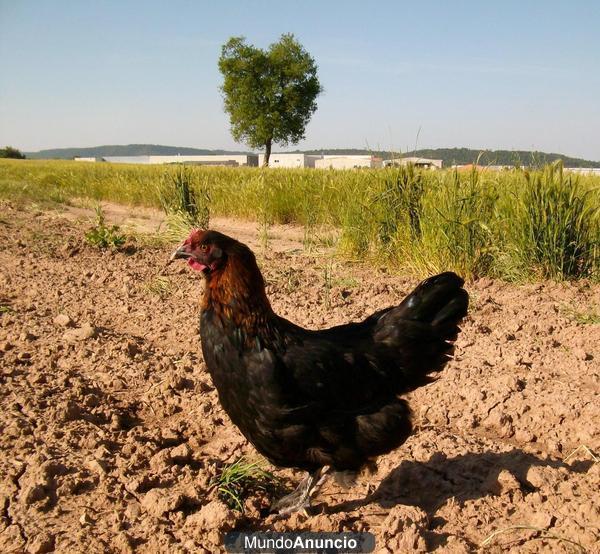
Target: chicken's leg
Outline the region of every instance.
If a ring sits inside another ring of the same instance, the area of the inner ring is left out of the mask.
[[[276,512],[282,515],[305,509],[310,507],[310,497],[312,493],[318,489],[325,479],[328,468],[327,466],[324,468],[320,468],[312,473],[308,473],[293,492],[279,499],[273,503],[270,509],[272,513]]]

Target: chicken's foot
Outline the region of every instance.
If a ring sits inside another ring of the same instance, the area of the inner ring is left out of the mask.
[[[277,512],[281,515],[289,514],[300,510],[304,510],[310,507],[310,497],[321,485],[325,479],[327,473],[328,467],[317,469],[314,473],[308,473],[293,492],[275,501],[270,508],[271,513]]]

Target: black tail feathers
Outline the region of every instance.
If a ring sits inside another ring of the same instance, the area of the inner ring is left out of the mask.
[[[393,353],[393,362],[389,365],[395,367],[393,375],[397,391],[408,391],[429,381],[427,375],[441,370],[452,355],[454,342],[458,336],[460,323],[467,313],[469,298],[467,293],[463,288],[464,281],[454,273],[447,272],[429,278],[419,284],[412,293],[408,295],[400,305],[385,312],[379,319],[374,332],[374,340]]]
[[[451,331],[467,313],[469,301],[468,293],[462,287],[465,281],[453,272],[446,272],[427,279],[420,283],[416,288],[399,306],[403,318],[424,323],[428,323],[437,330],[442,331],[446,328]]]

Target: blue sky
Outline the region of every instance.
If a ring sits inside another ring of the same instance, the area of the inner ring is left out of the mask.
[[[0,0],[0,145],[10,144],[27,151],[43,148],[111,144],[148,143],[215,148],[241,148],[231,139],[227,116],[223,113],[217,62],[221,46],[231,35],[245,35],[249,42],[264,48],[285,32],[293,32],[317,62],[324,91],[300,148],[342,147],[400,149],[419,147],[453,147],[538,149],[600,160],[600,1],[424,1],[420,2],[288,1],[132,1]]]

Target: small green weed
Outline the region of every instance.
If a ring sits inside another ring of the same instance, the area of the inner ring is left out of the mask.
[[[570,306],[562,306],[562,310],[563,315],[569,319],[578,323],[586,325],[600,324],[600,311],[590,308],[586,310],[577,310]]]
[[[159,276],[145,283],[144,287],[143,287],[145,291],[151,294],[158,296],[162,299],[168,296],[171,290],[171,281],[167,277],[163,277]]]
[[[0,314],[8,313],[12,313],[15,311],[8,305],[4,304],[0,304]]]
[[[281,285],[287,294],[290,294],[298,290],[301,283],[301,272],[293,267],[287,267],[277,276],[277,280]]]
[[[355,288],[359,286],[360,282],[356,278],[347,276],[349,277],[340,277],[333,280],[333,285],[337,287],[348,288]]]
[[[104,212],[100,206],[97,206],[95,210],[96,212],[96,223],[85,235],[85,239],[87,243],[95,247],[103,249],[108,248],[118,248],[122,246],[126,240],[125,236],[120,234],[120,229],[118,225],[107,226],[105,220]]]
[[[211,485],[217,488],[219,498],[231,508],[243,512],[244,510],[244,500],[252,494],[256,492],[272,492],[281,488],[280,480],[271,473],[264,469],[264,460],[250,462],[244,456],[234,463],[228,464],[222,467],[219,474],[214,479]]]

